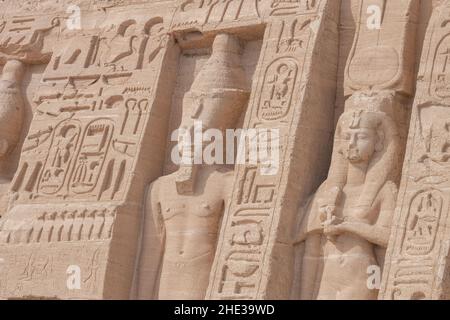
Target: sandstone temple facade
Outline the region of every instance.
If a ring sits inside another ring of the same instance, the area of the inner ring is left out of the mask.
[[[305,299],[450,299],[450,0],[0,0],[0,299]],[[230,149],[216,147],[231,131],[241,143]],[[204,152],[227,161],[195,161]],[[208,132],[207,140],[196,141],[195,136]]]

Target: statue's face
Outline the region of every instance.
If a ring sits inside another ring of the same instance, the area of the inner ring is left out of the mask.
[[[343,132],[343,137],[345,141],[346,146],[346,157],[349,162],[354,163],[369,162],[376,150],[377,141],[378,137],[375,129],[367,128],[357,128],[353,129],[349,128]]]

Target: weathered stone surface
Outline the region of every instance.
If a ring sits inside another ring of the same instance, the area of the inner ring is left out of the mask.
[[[385,299],[449,299],[448,259],[449,249],[448,222],[448,177],[449,147],[448,107],[449,99],[447,81],[449,77],[447,69],[448,63],[446,56],[448,49],[448,15],[450,11],[450,2],[446,1],[434,9],[428,28],[423,50],[417,84],[417,92],[413,107],[405,162],[403,170],[403,179],[397,204],[397,214],[392,226],[392,233],[386,263],[386,269],[383,279],[383,287],[379,297]]]
[[[446,299],[450,298],[448,207],[449,127],[449,50],[448,37],[450,0],[234,0],[214,1],[192,0],[5,0],[0,3],[0,299]]]

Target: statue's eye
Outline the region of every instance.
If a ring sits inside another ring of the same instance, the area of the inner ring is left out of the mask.
[[[358,138],[363,140],[368,139],[368,135],[363,133],[362,134],[358,134]]]

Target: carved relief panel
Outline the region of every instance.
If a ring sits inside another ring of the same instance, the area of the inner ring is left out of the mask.
[[[172,11],[161,5],[148,4],[144,8],[130,6],[126,12],[111,7],[103,11],[92,11],[91,19],[97,19],[95,28],[85,28],[80,32],[64,31],[59,41],[54,43],[53,52],[34,96],[36,107],[30,129],[25,139],[18,169],[11,186],[14,196],[13,206],[0,222],[0,256],[17,266],[9,269],[7,276],[2,275],[1,297],[16,297],[26,295],[50,298],[99,298],[128,297],[131,289],[139,226],[140,205],[147,180],[161,173],[164,159],[162,145],[157,139],[166,134],[169,115],[167,105],[170,101],[172,73],[160,74],[164,63],[169,67],[177,54],[168,31]],[[44,249],[49,260],[39,279],[26,277],[23,283],[21,273],[34,258],[19,258],[27,249],[36,251],[37,247]],[[65,278],[68,266],[61,257],[79,250],[86,252],[81,255],[72,255],[73,264],[81,267],[83,273],[82,288],[75,293],[67,288]],[[22,283],[19,289],[13,288],[16,283]]]
[[[167,45],[168,37],[164,30],[164,23],[162,17],[153,17],[143,21],[127,20],[105,31],[96,31],[89,35],[77,36],[57,48],[43,76],[42,84],[36,96],[37,107],[33,124],[24,146],[20,172],[13,184],[13,190],[18,193],[19,199],[37,201],[50,197],[54,199],[116,200],[123,199],[125,187],[128,181],[125,172],[132,170],[140,138],[145,126],[149,113],[156,80],[142,82],[143,76],[157,67],[162,55],[162,49]]]
[[[12,59],[19,60],[25,63],[42,64],[48,62],[51,56],[51,48],[45,44],[45,38],[50,31],[59,27],[61,23],[61,19],[56,13],[51,16],[46,15],[40,16],[9,16],[4,18],[0,18],[0,62],[5,63],[6,60]]]
[[[14,10],[8,10],[0,20],[0,62],[3,66],[2,76],[0,82],[0,106],[2,115],[0,121],[1,125],[0,136],[1,145],[0,168],[0,216],[6,213],[11,202],[12,198],[9,193],[10,183],[18,166],[20,151],[27,130],[33,107],[29,100],[30,91],[34,91],[27,78],[35,76],[40,66],[49,62],[52,52],[50,40],[58,37],[61,19],[56,12],[49,15],[37,15],[17,16],[13,14]]]

